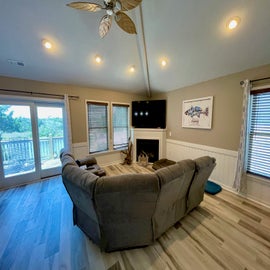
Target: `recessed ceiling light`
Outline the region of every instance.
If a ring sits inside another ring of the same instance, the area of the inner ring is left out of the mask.
[[[135,72],[135,66],[133,64],[129,69],[130,72],[133,73]]]
[[[227,24],[227,27],[231,30],[235,29],[239,24],[240,22],[240,18],[238,17],[235,17],[231,18]]]
[[[99,64],[103,61],[102,60],[101,56],[97,55],[95,57],[95,61],[98,65]]]
[[[42,45],[47,49],[51,49],[52,47],[52,43],[49,41],[45,39],[42,40]]]
[[[159,63],[161,67],[162,68],[166,68],[167,67],[169,62],[167,57],[162,57],[159,59]]]

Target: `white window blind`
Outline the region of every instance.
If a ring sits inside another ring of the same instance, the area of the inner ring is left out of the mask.
[[[257,91],[251,91],[251,105],[249,126],[249,130],[247,164],[247,171],[250,173],[266,177],[270,179],[270,89],[265,90]]]
[[[108,118],[107,111],[108,105],[107,103],[91,102],[87,102],[88,114],[88,122],[89,148],[89,152],[92,153],[104,151],[108,150]]]
[[[126,105],[113,104],[113,148],[114,150],[126,148],[128,146],[129,128],[129,123],[128,119],[129,117],[128,110],[129,112],[129,107],[130,106]]]

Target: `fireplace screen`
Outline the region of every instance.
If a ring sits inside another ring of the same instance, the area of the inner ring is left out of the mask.
[[[136,142],[136,159],[138,162],[138,156],[141,154],[146,154],[148,157],[148,161],[150,162],[154,162],[158,160],[159,160],[159,140],[145,139],[137,139]]]

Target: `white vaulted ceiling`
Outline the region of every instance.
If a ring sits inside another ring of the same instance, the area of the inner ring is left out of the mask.
[[[165,92],[236,72],[270,63],[270,0],[167,0],[143,0],[141,6],[127,13],[134,21],[138,30],[138,35],[130,35],[122,31],[114,22],[108,35],[101,39],[98,34],[99,21],[106,11],[92,13],[72,9],[66,6],[69,0],[0,0],[0,75],[5,76],[68,84],[143,94],[158,92]],[[230,31],[226,28],[227,21],[234,16],[241,17],[241,22],[237,29]],[[42,38],[52,41],[53,47],[50,51],[46,51],[41,44]],[[94,59],[95,55],[100,55],[103,62],[99,65],[95,64]],[[159,64],[162,59],[167,59],[167,64],[164,68]],[[135,65],[135,72],[131,73],[128,68]],[[17,65],[16,61],[23,62],[24,66]],[[16,60],[12,65],[9,60]],[[100,0],[92,1],[101,4]]]

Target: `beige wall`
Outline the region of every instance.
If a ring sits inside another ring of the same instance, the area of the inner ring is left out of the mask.
[[[270,65],[265,66],[230,75],[187,87],[172,91],[167,94],[167,138],[197,144],[211,146],[219,148],[237,151],[240,138],[241,115],[242,105],[242,98],[243,90],[240,85],[240,81],[247,79],[251,80],[270,76]],[[182,121],[181,117],[182,107],[182,101],[192,99],[209,96],[214,96],[213,108],[212,129],[208,130],[182,128]],[[171,137],[169,135],[171,131]]]
[[[269,76],[270,72],[270,65],[261,67],[230,75],[205,82],[166,93],[155,95],[152,98],[167,98],[167,138],[177,140],[231,150],[237,151],[239,143],[239,139],[241,120],[242,96],[243,91],[239,82],[247,78],[251,80]],[[70,100],[73,143],[87,142],[85,100],[97,100],[113,102],[131,103],[132,100],[148,99],[147,97],[138,95],[106,90],[86,88],[75,86],[42,82],[4,77],[0,77],[0,88],[7,89],[44,92],[48,93],[59,94],[67,93],[71,95],[79,96],[79,100]],[[182,101],[207,96],[214,96],[213,108],[212,129],[206,130],[182,128],[181,123]]]
[[[139,100],[144,99],[147,97],[132,94],[128,94],[121,92],[105,90],[97,89],[86,88],[68,85],[49,83],[35,81],[4,77],[0,77],[0,88],[5,89],[19,90],[24,91],[28,91],[57,94],[64,94],[66,93],[70,95],[79,96],[79,100],[70,100],[71,121],[72,131],[72,137],[73,143],[87,142],[86,119],[86,109],[85,100],[93,100],[114,102],[129,103],[133,100]]]

